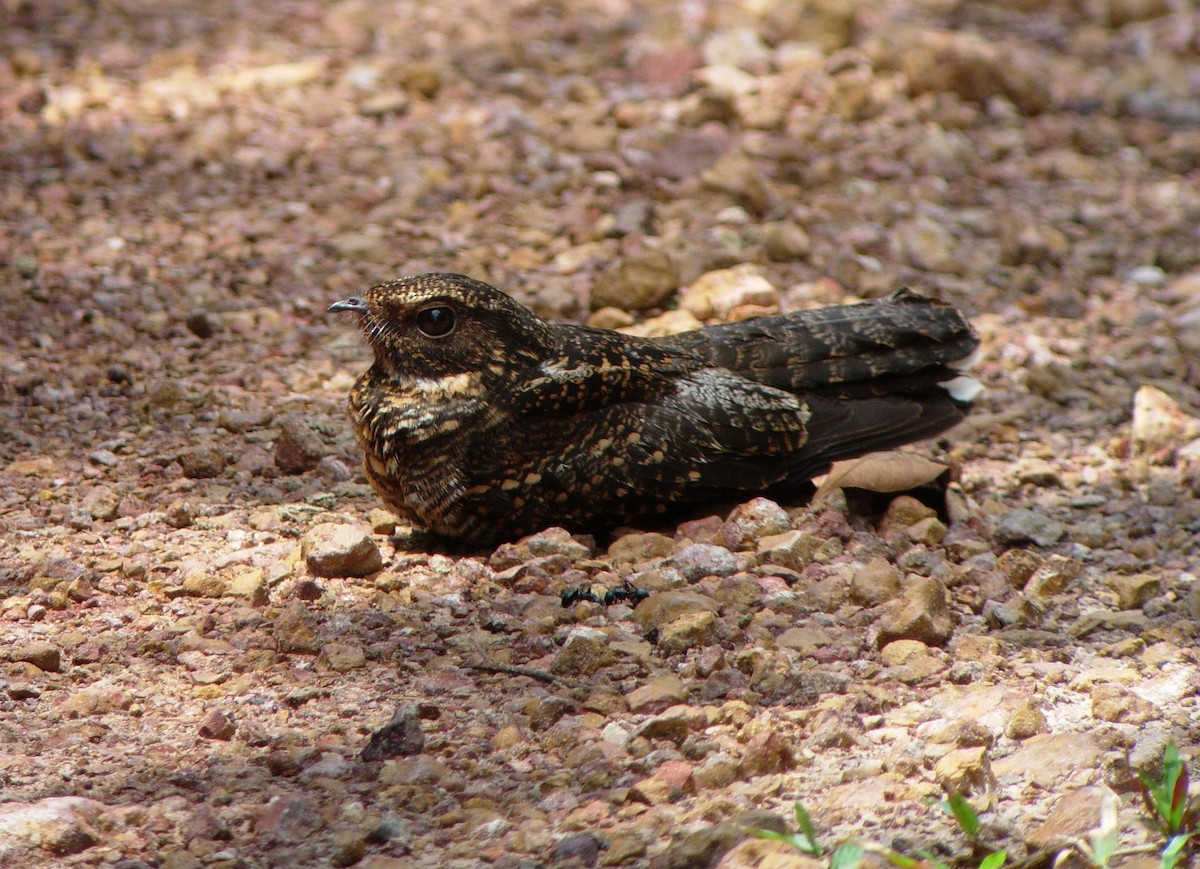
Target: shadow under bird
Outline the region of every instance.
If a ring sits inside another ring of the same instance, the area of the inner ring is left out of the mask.
[[[638,338],[607,330],[546,322],[502,292],[463,275],[433,273],[386,282],[328,307],[330,312],[353,312],[374,353],[374,364],[355,381],[348,405],[371,485],[397,516],[430,533],[480,544],[510,539],[554,525],[580,530],[605,529],[699,502],[798,488],[840,460],[934,436],[960,421],[981,385],[964,373],[980,343],[969,322],[953,307],[904,290],[883,300],[752,319],[659,338]]]

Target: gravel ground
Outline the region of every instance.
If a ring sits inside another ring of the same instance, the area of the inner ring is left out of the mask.
[[[1200,16],[1181,0],[668,2],[488,3],[5,0],[0,12],[0,860],[9,866],[258,867],[811,866],[787,847],[743,838],[742,826],[781,827],[801,799],[826,843],[852,838],[970,866],[966,841],[928,799],[962,789],[984,810],[986,844],[1029,866],[1098,824],[1105,794],[1117,795],[1121,848],[1153,845],[1133,782],[1173,740],[1189,760],[1198,752],[1200,501]],[[837,492],[813,506],[756,501],[679,525],[590,539],[553,529],[490,552],[427,552],[383,511],[363,480],[343,401],[368,356],[351,326],[322,314],[327,304],[382,278],[436,269],[463,272],[499,285],[546,317],[654,332],[920,287],[967,310],[984,336],[987,392],[966,424],[921,449],[956,468],[940,511],[904,495],[874,514]],[[651,593],[647,600],[561,607],[563,588],[621,589],[625,580]],[[1157,854],[1132,852],[1112,865],[1158,866]]]

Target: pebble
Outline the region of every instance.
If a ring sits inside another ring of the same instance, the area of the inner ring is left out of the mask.
[[[730,550],[739,551],[755,547],[760,538],[783,533],[790,528],[790,520],[786,511],[777,503],[766,498],[758,497],[733,508],[717,536],[717,542]]]
[[[272,629],[279,651],[286,653],[303,654],[317,654],[320,650],[320,643],[316,633],[311,626],[311,620],[307,609],[301,601],[292,601],[275,619]]]
[[[708,612],[715,615],[718,610],[718,604],[713,598],[689,590],[673,590],[652,594],[638,605],[633,614],[634,618],[644,630],[661,629],[668,624],[686,614],[693,613]]]
[[[649,532],[625,534],[613,541],[607,551],[607,558],[616,570],[667,556],[677,548],[677,543],[672,537],[662,534]]]
[[[1117,600],[1117,608],[1123,610],[1131,610],[1140,608],[1161,593],[1161,581],[1156,577],[1145,574],[1128,575],[1124,574],[1113,574],[1106,577],[1104,581],[1115,593]]]
[[[1050,78],[1029,49],[1019,49],[964,31],[922,31],[918,39],[898,47],[902,69],[914,94],[950,92],[967,101],[983,104],[995,97],[1006,97],[1024,114],[1036,114],[1047,109],[1051,103]]]
[[[31,663],[42,671],[56,673],[61,671],[62,659],[62,654],[59,648],[50,643],[42,641],[37,641],[9,647],[4,654],[6,660]]]
[[[688,583],[694,583],[706,577],[712,576],[725,577],[738,571],[738,558],[724,547],[711,544],[697,543],[686,546],[669,557],[669,561]]]
[[[945,792],[962,794],[985,793],[992,790],[995,779],[992,770],[987,747],[983,746],[953,749],[938,760],[934,767],[933,775]]]
[[[1053,519],[1040,507],[1013,509],[1002,515],[993,525],[993,534],[997,542],[1007,546],[1018,546],[1032,542],[1041,547],[1050,547],[1059,541],[1066,532],[1064,525]]]
[[[780,294],[760,272],[757,266],[744,264],[735,267],[705,273],[684,290],[680,300],[680,306],[701,321],[715,319],[726,320],[733,309],[747,305],[753,305],[777,310],[780,303]]]
[[[322,523],[311,527],[301,541],[301,551],[309,571],[313,576],[330,577],[362,577],[379,571],[383,565],[381,554],[367,527],[357,525],[333,523]]]
[[[1077,560],[1058,555],[1052,555],[1033,572],[1024,589],[1026,595],[1035,598],[1044,598],[1063,592],[1071,584],[1083,577],[1085,570],[1083,563]]]
[[[194,479],[208,479],[220,476],[226,465],[226,454],[212,445],[198,445],[182,451],[178,456],[178,460],[185,476]]]
[[[299,474],[315,469],[326,454],[327,450],[322,439],[303,416],[296,414],[289,414],[284,417],[281,423],[280,435],[275,444],[274,457],[275,465],[286,474]]]
[[[745,776],[750,777],[787,772],[796,766],[796,752],[791,743],[777,732],[767,731],[758,733],[750,739],[741,759],[741,765]]]
[[[371,733],[366,746],[362,749],[361,757],[364,762],[380,761],[404,756],[420,754],[425,748],[425,737],[420,722],[419,708],[413,703],[403,703],[398,705],[391,720]]]
[[[1015,752],[998,759],[992,765],[993,772],[1003,785],[1010,778],[1026,785],[1055,790],[1060,789],[1067,780],[1078,776],[1081,770],[1096,770],[1102,750],[1094,735],[1084,732],[1043,733],[1025,740]]]
[[[718,641],[718,620],[714,613],[705,611],[685,614],[661,627],[656,645],[663,655],[679,654],[693,648],[712,645]]]
[[[926,217],[918,218],[902,225],[896,229],[895,243],[910,265],[932,272],[953,273],[959,270],[961,259],[958,243],[953,234],[944,226]]]
[[[764,250],[768,258],[775,262],[790,262],[807,260],[811,253],[812,245],[810,237],[802,227],[790,221],[774,221],[764,224],[762,229]]]
[[[630,711],[643,714],[655,714],[675,705],[683,703],[687,696],[686,687],[681,679],[672,673],[651,679],[633,690],[626,697]]]
[[[849,592],[851,600],[863,606],[871,607],[880,605],[896,598],[902,588],[900,572],[884,558],[878,556],[852,573]]]
[[[1005,735],[1009,738],[1017,740],[1024,740],[1048,731],[1048,723],[1045,714],[1033,700],[1027,699],[1019,703],[1010,713],[1005,725]]]
[[[116,823],[116,818],[108,819],[109,810],[105,805],[94,800],[72,796],[46,798],[33,802],[6,802],[0,805],[0,857],[9,865],[41,865],[39,854],[47,854],[59,859],[82,853],[102,841],[101,831],[106,823]]]
[[[663,306],[679,287],[679,269],[666,252],[659,250],[648,250],[641,253],[624,257],[602,278],[591,285],[590,304],[592,310],[611,307],[626,311],[640,311]]]
[[[599,630],[581,627],[573,629],[552,662],[549,670],[558,675],[577,677],[589,677],[615,660],[615,654],[608,644],[608,637]]]
[[[194,523],[194,512],[190,503],[184,499],[176,498],[169,505],[164,517],[168,525],[177,529],[189,527]]]
[[[1086,835],[1098,827],[1101,820],[1101,808],[1105,791],[1098,787],[1085,787],[1066,793],[1056,801],[1047,818],[1027,834],[1026,841],[1031,848],[1049,851],[1056,851],[1080,839],[1086,840]]]
[[[953,630],[954,621],[947,602],[946,589],[940,581],[931,578],[915,576],[905,580],[901,597],[890,605],[888,610],[878,623],[878,643],[880,647],[899,639],[911,639],[918,640],[929,646],[940,646],[948,640]]]
[[[199,735],[205,738],[228,742],[234,735],[236,731],[236,724],[227,714],[219,710],[213,709],[206,714],[198,730]]]
[[[1109,683],[1102,683],[1094,686],[1091,692],[1091,708],[1093,717],[1097,720],[1134,725],[1140,725],[1160,719],[1160,712],[1155,705],[1143,699],[1125,687]]]
[[[1135,455],[1146,455],[1162,450],[1176,449],[1200,437],[1200,420],[1184,412],[1177,402],[1166,393],[1155,387],[1142,385],[1134,395],[1131,435]]]
[[[91,488],[84,494],[80,505],[95,521],[110,521],[117,517],[121,502],[120,496],[109,486],[103,484]]]

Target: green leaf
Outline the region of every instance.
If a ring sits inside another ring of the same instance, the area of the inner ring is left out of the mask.
[[[797,800],[794,804],[794,813],[799,830],[807,839],[812,849],[805,852],[815,856],[821,856],[825,852],[816,840],[815,829],[810,816],[803,804]]]
[[[941,801],[940,805],[954,817],[961,830],[969,837],[975,838],[981,829],[981,824],[976,811],[967,799],[961,793],[952,793],[948,799]]]
[[[863,847],[857,843],[847,842],[837,847],[831,855],[829,869],[857,869],[862,860],[865,852]]]
[[[776,831],[759,828],[746,828],[746,832],[753,837],[766,840],[777,841],[786,841],[789,834],[780,833]]]
[[[1189,834],[1177,835],[1173,836],[1168,842],[1162,853],[1160,863],[1160,869],[1174,869],[1181,855],[1189,840],[1193,834]]]
[[[1007,856],[1005,851],[1000,851],[989,854],[983,858],[979,864],[979,869],[999,869],[1006,861]]]

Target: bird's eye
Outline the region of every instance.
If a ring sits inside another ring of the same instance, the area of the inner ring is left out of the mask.
[[[439,305],[422,309],[416,316],[416,325],[423,334],[430,337],[442,337],[450,333],[455,325],[455,318],[453,310],[448,306]]]

